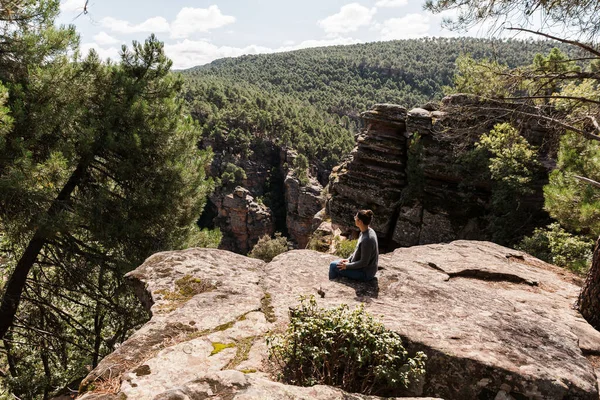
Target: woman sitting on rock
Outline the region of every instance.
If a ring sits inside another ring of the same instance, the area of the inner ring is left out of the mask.
[[[338,260],[331,263],[329,270],[329,280],[343,276],[352,279],[362,281],[368,281],[374,278],[378,268],[378,243],[375,231],[369,227],[373,217],[373,212],[370,210],[360,210],[354,217],[355,224],[361,231],[356,248],[354,252],[349,259]]]

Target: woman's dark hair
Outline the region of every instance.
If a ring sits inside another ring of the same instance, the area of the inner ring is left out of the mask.
[[[371,222],[374,214],[373,213],[371,210],[359,210],[357,214],[358,219],[360,219],[365,225],[369,225]]]

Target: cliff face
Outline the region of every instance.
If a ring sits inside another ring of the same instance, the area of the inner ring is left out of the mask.
[[[587,357],[600,354],[600,335],[571,307],[578,294],[577,278],[567,272],[522,253],[487,242],[457,241],[451,243],[402,248],[381,256],[378,278],[368,283],[327,279],[328,265],[335,257],[307,250],[297,250],[282,254],[268,264],[222,250],[196,249],[155,254],[128,276],[152,314],[152,319],[114,352],[103,360],[81,384],[89,391],[82,400],[115,400],[124,398],[146,400],[225,398],[230,399],[376,399],[369,397],[345,393],[335,388],[320,386],[301,388],[274,381],[272,365],[268,360],[265,333],[282,329],[288,321],[289,308],[297,305],[301,295],[315,295],[321,308],[347,304],[352,308],[362,304],[388,328],[399,333],[408,352],[424,351],[428,357],[424,382],[410,392],[398,391],[394,396],[430,396],[453,400],[476,399],[598,399],[596,373]]]
[[[357,138],[357,145],[345,161],[334,169],[330,177],[327,211],[334,223],[346,230],[353,228],[353,215],[360,209],[373,209],[375,216],[372,226],[379,236],[381,244],[388,248],[443,242],[459,239],[490,240],[493,234],[487,227],[490,210],[492,184],[478,177],[480,171],[469,171],[462,167],[457,155],[461,149],[471,148],[482,133],[488,132],[496,123],[506,121],[506,116],[448,114],[443,111],[450,103],[454,107],[461,102],[469,102],[468,98],[457,96],[446,98],[441,111],[430,111],[418,108],[407,111],[401,106],[385,104],[376,105],[373,110],[363,113],[365,128]],[[536,220],[544,219],[542,187],[544,179],[534,182],[534,194],[522,202],[522,208]],[[532,125],[520,126],[523,135],[534,145],[540,146],[542,151],[541,160],[547,164],[549,159],[547,146],[548,132]],[[477,129],[467,128],[476,125]]]
[[[293,171],[289,171],[284,182],[285,186],[286,218],[286,224],[290,236],[296,243],[299,248],[305,248],[314,230],[314,223],[315,215],[326,205],[322,194],[323,188],[316,179],[310,179],[307,185],[302,185]]]
[[[375,106],[373,110],[362,114],[367,128],[357,137],[357,145],[345,162],[334,168],[330,178],[330,198],[327,209],[333,223],[346,227],[354,226],[353,217],[359,209],[371,208],[377,216],[373,221],[371,226],[377,233],[380,238],[387,238],[394,228],[397,215],[397,209],[403,191],[407,186],[407,157],[406,110],[399,106],[383,104]]]

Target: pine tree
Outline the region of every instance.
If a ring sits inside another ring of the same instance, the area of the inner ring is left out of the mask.
[[[201,213],[212,184],[206,179],[205,169],[211,158],[210,152],[197,149],[200,131],[187,113],[180,95],[182,80],[170,73],[171,63],[164,54],[162,44],[152,35],[144,44],[134,43],[132,49],[123,49],[120,63],[104,64],[94,52],[82,60],[76,51],[78,39],[72,28],[54,27],[53,21],[58,12],[58,1],[23,1],[1,2],[0,23],[8,27],[0,45],[0,99],[5,103],[0,108],[0,226],[1,252],[7,267],[0,308],[0,334],[10,369],[12,388],[28,397],[48,397],[53,389],[81,376],[86,364],[95,364],[145,318],[121,277],[154,252],[185,247],[194,239],[195,222]],[[11,344],[19,339],[26,345],[16,348]],[[19,17],[6,6],[13,6]]]

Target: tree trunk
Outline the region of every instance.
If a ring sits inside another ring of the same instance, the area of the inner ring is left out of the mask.
[[[5,334],[12,325],[19,305],[27,277],[48,237],[55,233],[54,228],[50,225],[52,220],[63,210],[65,204],[69,199],[72,193],[82,180],[93,157],[89,156],[82,159],[59,194],[52,203],[47,212],[47,217],[49,222],[37,229],[23,254],[6,284],[0,307],[0,339],[4,338]]]
[[[44,389],[43,400],[48,400],[52,388],[51,384],[52,380],[52,375],[48,355],[48,344],[45,338],[42,336],[40,345],[41,347],[40,356],[42,361],[45,377],[45,382]],[[44,309],[41,307],[39,307],[40,317],[40,321],[41,329],[46,331],[46,326],[44,314]]]
[[[4,349],[5,347],[7,361],[9,368],[9,372],[11,376],[11,377],[16,378],[18,377],[18,373],[16,363],[16,361],[13,355],[12,348],[12,344],[11,342],[12,338],[9,333],[6,338],[3,339]]]
[[[592,264],[587,276],[585,284],[579,296],[578,303],[578,308],[582,315],[596,330],[600,330],[600,236],[596,243],[593,255]]]
[[[96,299],[96,303],[94,321],[94,334],[95,332],[94,348],[92,364],[92,368],[96,368],[98,364],[100,357],[100,349],[102,341],[102,331],[105,315],[100,299]],[[104,294],[102,293],[104,286],[104,263],[102,263],[100,267],[98,283],[98,287],[101,294]]]

